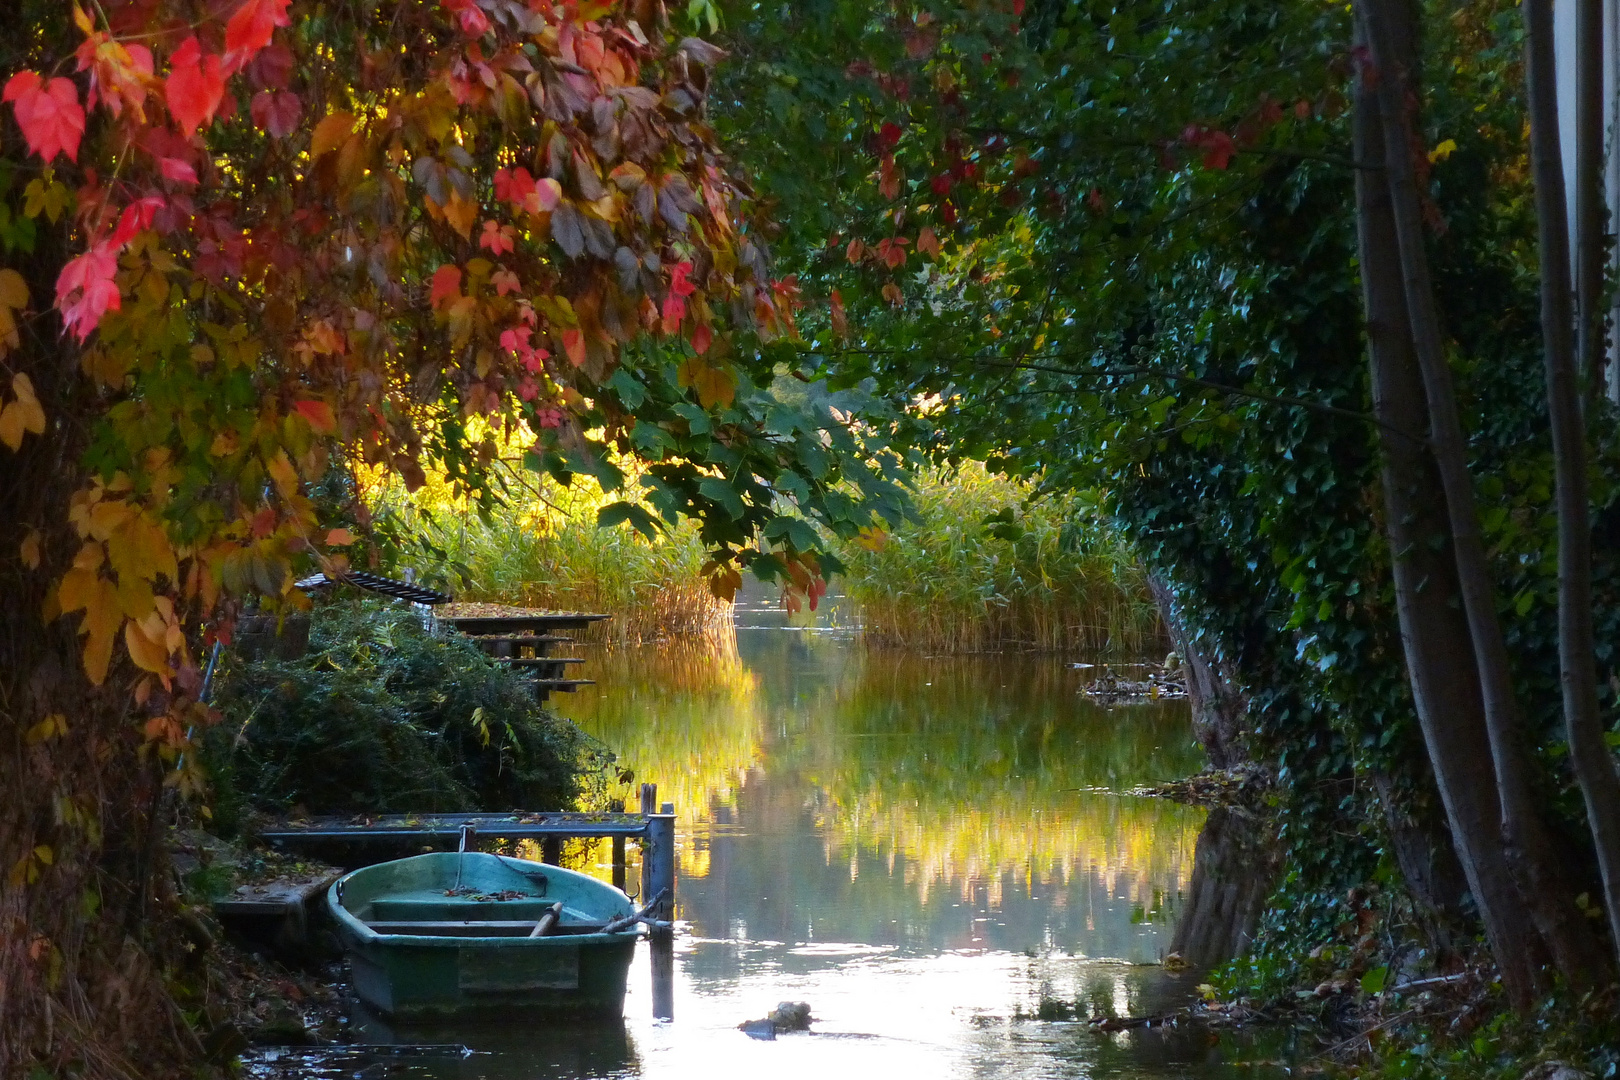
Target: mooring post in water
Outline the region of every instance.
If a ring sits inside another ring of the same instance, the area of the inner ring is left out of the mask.
[[[626,887],[626,847],[625,836],[616,835],[611,838],[612,864],[612,885],[622,892]],[[609,810],[615,813],[623,813],[625,809],[624,800],[616,799],[610,803]]]
[[[543,837],[541,844],[541,862],[552,865],[560,865],[562,838],[554,835]]]
[[[657,805],[655,786],[648,784],[642,788],[643,813],[647,815],[647,824],[641,888],[643,896],[663,898],[649,914],[661,921],[673,921],[675,909],[675,819],[673,803],[664,803],[659,813],[652,812]],[[673,986],[674,970],[672,929],[653,927],[649,935],[651,958],[653,1013],[656,1019],[673,1019]]]

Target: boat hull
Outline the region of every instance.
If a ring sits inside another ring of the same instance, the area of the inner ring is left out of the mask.
[[[629,898],[611,886],[561,868],[480,853],[436,853],[360,869],[339,880],[328,893],[328,903],[351,961],[356,993],[369,1007],[393,1019],[414,1019],[461,1015],[498,1016],[502,1014],[600,1016],[621,1016],[628,972],[634,953],[636,934],[588,932],[591,927],[630,910]],[[565,905],[559,935],[534,938],[526,930],[557,900]],[[459,860],[463,895],[453,895]]]

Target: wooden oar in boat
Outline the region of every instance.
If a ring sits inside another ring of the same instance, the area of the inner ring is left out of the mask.
[[[546,936],[553,929],[560,919],[564,904],[559,901],[551,905],[549,909],[540,917],[529,936],[535,938]]]

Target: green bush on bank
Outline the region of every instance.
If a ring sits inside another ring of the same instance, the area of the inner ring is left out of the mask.
[[[491,663],[469,639],[429,631],[414,612],[400,604],[337,602],[314,610],[308,655],[292,660],[227,658],[213,699],[223,718],[204,738],[204,753],[215,782],[217,820],[228,831],[248,809],[277,813],[296,806],[310,813],[465,812],[478,810],[557,809],[574,805],[589,780],[608,760],[603,750],[573,725],[541,709],[520,675]]]
[[[1067,493],[1036,498],[1034,485],[992,474],[979,462],[968,462],[954,469],[930,469],[918,477],[915,502],[918,518],[879,541],[845,544],[839,555],[847,564],[846,590],[858,605],[865,636],[874,642],[944,652],[1026,649],[1096,655],[1162,655],[1168,646],[1141,567],[1095,507],[1082,495]]]

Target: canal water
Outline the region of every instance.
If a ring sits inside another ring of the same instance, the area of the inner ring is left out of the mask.
[[[932,1078],[1209,1078],[1256,1075],[1242,1053],[1202,1030],[1099,1031],[1088,1018],[1152,1015],[1188,1002],[1201,976],[1160,967],[1185,906],[1204,811],[1121,791],[1194,773],[1202,766],[1184,701],[1101,706],[1081,693],[1089,673],[1063,660],[1014,656],[932,657],[865,649],[840,622],[836,604],[808,625],[763,602],[739,604],[736,634],[704,643],[589,650],[584,675],[599,684],[553,702],[616,754],[678,813],[678,903],[672,1016],[655,1018],[649,950],[640,946],[621,1027],[524,1025],[412,1033],[417,1040],[464,1043],[474,1056],[393,1063],[386,1075],[495,1080],[693,1080],[751,1076],[840,1080],[911,1073]],[[737,1029],[783,1001],[805,1001],[815,1015],[814,1032],[757,1041]],[[573,851],[573,865],[607,875],[603,848]]]

